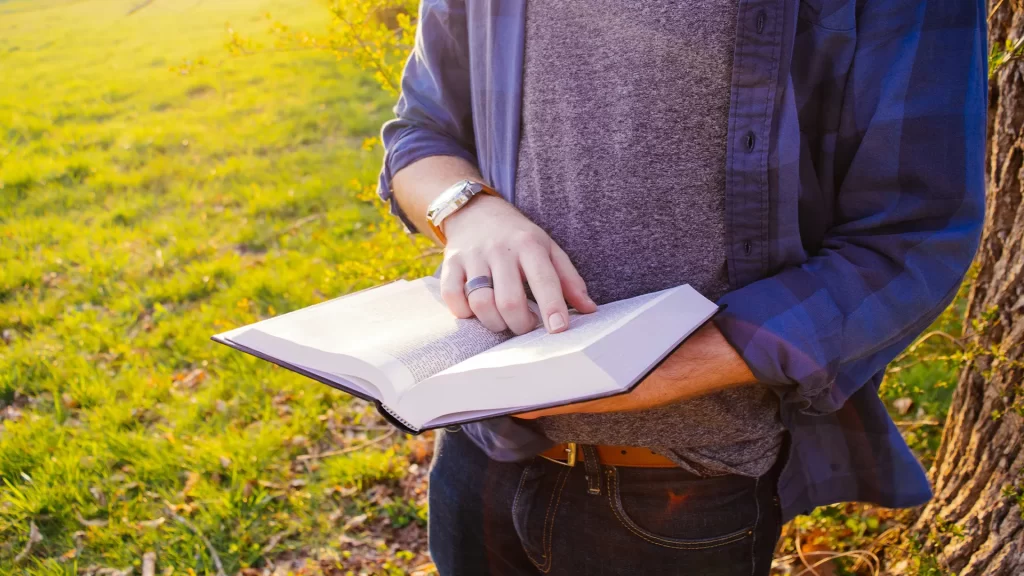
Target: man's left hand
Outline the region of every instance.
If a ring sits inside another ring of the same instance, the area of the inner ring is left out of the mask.
[[[670,355],[629,393],[552,408],[516,414],[518,418],[530,419],[569,413],[597,413],[635,411],[666,405],[729,388],[756,383],[756,379],[740,356],[728,343],[714,324],[709,322],[695,333]]]

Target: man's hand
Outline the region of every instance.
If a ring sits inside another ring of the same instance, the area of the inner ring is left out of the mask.
[[[549,236],[506,201],[492,196],[478,195],[467,205],[446,219],[442,225],[447,240],[441,279],[441,291],[446,304],[457,317],[466,318],[476,316],[488,329],[497,332],[509,329],[518,335],[536,328],[536,318],[528,306],[523,282],[527,281],[549,332],[560,332],[568,328],[568,305],[583,313],[596,311],[596,304],[588,297],[585,283],[566,254]],[[478,276],[490,276],[494,287],[474,290],[467,298],[464,292],[465,281]]]
[[[629,393],[605,398],[515,415],[520,418],[530,419],[568,413],[598,413],[643,410],[673,403],[733,387],[755,383],[756,379],[740,356],[727,342],[712,322],[702,327],[664,361]]]
[[[481,194],[443,221],[441,226],[447,239],[441,283],[444,300],[453,313],[460,318],[476,316],[488,329],[498,332],[508,328],[518,334],[533,330],[538,322],[528,306],[523,282],[527,281],[549,332],[560,332],[568,327],[567,304],[583,314],[596,311],[596,304],[587,296],[586,285],[567,256],[546,233],[507,202],[499,198]],[[463,179],[483,181],[476,167],[460,158],[437,156],[419,160],[397,172],[392,181],[395,199],[406,216],[423,233],[433,235],[426,217],[427,206],[446,188]],[[464,292],[464,283],[475,276],[491,276],[494,289],[476,289],[467,300]]]

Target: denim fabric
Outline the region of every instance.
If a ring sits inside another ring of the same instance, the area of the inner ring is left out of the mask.
[[[769,574],[772,556],[781,528],[781,513],[775,493],[778,468],[758,479],[736,475],[701,478],[680,469],[657,469],[578,464],[572,468],[538,457],[523,463],[502,463],[490,459],[463,433],[440,432],[429,482],[429,533],[431,554],[441,576],[532,575],[656,575],[747,576]]]
[[[857,500],[895,507],[919,505],[931,497],[927,479],[876,393],[886,365],[922,332],[953,298],[978,245],[984,217],[984,152],[987,100],[986,8],[984,0],[739,0],[731,87],[726,166],[726,251],[731,291],[719,301],[729,306],[715,322],[761,382],[780,395],[782,421],[793,437],[790,458],[780,478],[779,494],[787,517],[830,503]],[[392,201],[391,175],[422,158],[440,155],[461,157],[478,166],[483,177],[512,201],[520,138],[526,0],[423,0],[415,48],[404,71],[396,117],[382,129],[386,153],[379,183],[381,197]],[[493,459],[521,461],[540,440],[528,430],[499,419],[466,427]],[[623,201],[636,201],[644,190],[626,190]]]

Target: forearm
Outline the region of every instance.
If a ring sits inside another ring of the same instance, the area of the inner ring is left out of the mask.
[[[713,323],[708,323],[691,336],[688,340],[671,354],[630,393],[601,399],[517,415],[523,418],[533,418],[568,413],[598,413],[643,410],[680,402],[726,389],[755,384],[757,380],[741,357],[728,343]]]
[[[756,379],[743,359],[725,339],[714,323],[710,322],[702,327],[674,352],[665,359],[655,372],[651,374],[637,390],[646,402],[653,406],[663,405],[708,394],[730,388],[757,383]]]
[[[433,156],[415,162],[397,172],[393,177],[392,184],[395,200],[406,216],[414,224],[418,231],[437,241],[426,219],[426,214],[429,204],[448,187],[462,180],[482,180],[477,168],[464,159],[448,156]]]

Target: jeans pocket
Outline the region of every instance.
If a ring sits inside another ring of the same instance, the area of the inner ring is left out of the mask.
[[[512,516],[514,527],[528,559],[544,573],[551,568],[554,523],[563,490],[570,471],[570,467],[564,467],[552,478],[545,466],[540,464],[535,460],[524,469],[512,504]]]
[[[605,470],[608,488],[607,496],[613,515],[629,533],[653,545],[682,550],[708,549],[735,543],[752,538],[758,521],[756,479],[733,476],[719,478],[674,480],[669,476],[647,478],[638,483],[624,482],[616,468],[610,467]]]

